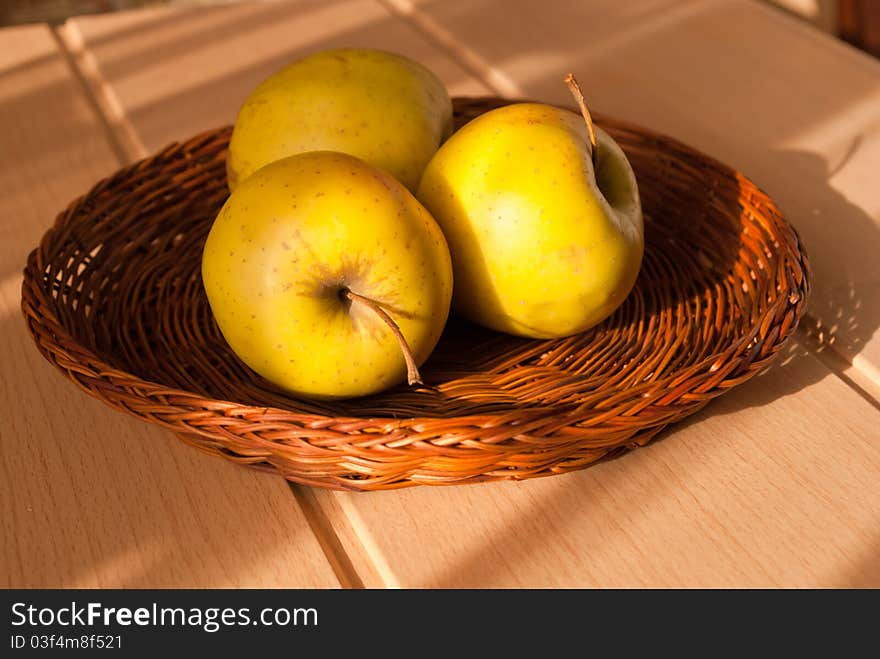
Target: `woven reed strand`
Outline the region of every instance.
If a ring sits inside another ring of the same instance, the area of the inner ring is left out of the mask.
[[[427,386],[417,389],[399,388],[373,397],[329,403],[291,399],[244,366],[227,347],[211,316],[199,277],[201,252],[210,224],[226,197],[224,166],[229,127],[208,132],[119,171],[70,204],[28,258],[22,291],[22,311],[39,351],[83,390],[116,408],[167,428],[200,449],[254,467],[275,471],[292,481],[329,488],[363,490],[534,477],[573,471],[648,442],[660,429],[687,416],[767,367],[798,323],[806,305],[811,269],[797,235],[770,199],[742,174],[672,139],[600,115],[595,119],[623,146],[636,172],[646,221],[646,255],[636,288],[612,317],[587,333],[559,340],[535,341],[503,335],[453,319],[422,372]],[[455,99],[457,124],[508,101],[489,98]]]

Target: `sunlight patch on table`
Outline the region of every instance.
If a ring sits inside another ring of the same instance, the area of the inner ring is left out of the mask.
[[[69,588],[92,588],[96,587],[111,588],[122,588],[129,587],[143,580],[162,560],[164,555],[162,544],[157,540],[142,540],[132,544],[94,566],[83,566],[82,572],[74,576],[69,583],[64,583],[62,587]]]

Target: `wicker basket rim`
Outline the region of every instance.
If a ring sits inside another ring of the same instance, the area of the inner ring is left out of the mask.
[[[54,315],[43,313],[41,318],[64,345],[76,345],[78,359],[71,359],[68,368],[77,371],[91,370],[90,376],[112,379],[117,376],[128,388],[140,391],[152,398],[162,398],[167,407],[185,413],[193,409],[185,404],[185,399],[198,399],[198,410],[207,413],[210,406],[211,413],[228,417],[236,417],[265,425],[258,417],[278,417],[271,422],[285,425],[293,423],[307,425],[334,422],[353,422],[374,421],[386,428],[435,421],[437,417],[401,416],[347,416],[325,415],[271,406],[256,406],[218,398],[208,398],[203,394],[166,385],[114,367],[75,338]],[[776,209],[773,200],[748,177],[722,162],[677,139],[649,129],[595,112],[592,116],[598,125],[610,125],[616,129],[640,134],[700,158],[729,175],[743,179],[753,185],[770,207]],[[515,419],[511,419],[511,410],[485,411],[471,415],[454,415],[455,420],[466,421],[472,418],[482,426],[522,425],[523,421],[573,412],[582,406],[576,402],[562,405],[530,405],[519,410]],[[712,367],[727,355],[736,353],[753,341],[764,322],[778,314],[780,306],[798,301],[780,298],[761,315],[748,332],[722,350],[715,352],[689,366],[693,371],[716,370]],[[44,289],[37,283],[42,270],[38,261],[44,247],[61,227],[62,213],[28,256],[22,286],[22,307],[28,304],[24,289],[40,299],[46,309],[50,307]],[[69,203],[73,206],[113,180],[131,174],[146,163],[179,146],[181,142],[175,141],[153,154],[130,164],[101,179],[86,192]],[[206,139],[221,130],[229,130],[229,125],[197,133],[190,140]],[[683,376],[674,372],[649,384],[654,387],[663,382],[672,383]],[[457,100],[479,100],[479,97],[457,97]],[[492,424],[485,423],[487,418],[500,421]],[[618,388],[632,392],[633,386]],[[291,401],[297,401],[296,397],[290,396]]]

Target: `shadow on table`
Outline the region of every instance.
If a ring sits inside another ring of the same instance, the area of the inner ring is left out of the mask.
[[[834,241],[832,245],[818,235],[811,243],[808,235],[815,233],[804,218],[787,213],[783,203],[782,211],[793,226],[801,229],[801,238],[814,269],[813,290],[799,331],[777,357],[769,372],[756,378],[745,394],[738,388],[729,393],[728,411],[768,404],[780,396],[793,394],[815,383],[815,379],[786,378],[785,374],[798,366],[797,361],[808,357],[811,351],[835,351],[834,360],[849,360],[863,349],[880,327],[880,309],[877,286],[864,274],[876,269],[874,251],[865,246],[880,245],[880,230],[875,220],[828,183],[832,172],[825,158],[813,153],[791,150],[772,150],[766,157],[777,168],[797,177],[814,210],[812,221],[835,224]],[[787,385],[780,389],[760,386],[776,370],[780,370]],[[848,284],[831,287],[822,279],[825,272],[839,279],[848,279]],[[826,377],[825,369],[800,369],[815,373],[819,379]],[[842,278],[839,272],[828,272],[830,265],[848,273]],[[838,163],[834,169],[840,169],[846,163]],[[880,403],[871,401],[876,408]]]
[[[837,576],[842,587],[869,588],[880,588],[880,537],[874,537],[875,542],[869,548],[867,553],[858,557],[859,562],[857,568]]]

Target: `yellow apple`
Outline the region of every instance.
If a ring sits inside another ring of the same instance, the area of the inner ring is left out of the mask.
[[[540,103],[519,103],[496,109],[477,117],[454,134],[437,152],[425,170],[417,196],[439,223],[450,245],[455,279],[453,308],[465,317],[499,331],[533,338],[554,338],[578,333],[602,321],[620,305],[638,278],[644,247],[642,214],[636,179],[624,152],[606,132],[596,127],[594,151],[584,118],[568,110]]]
[[[247,365],[270,381],[295,394],[314,398],[343,398],[371,394],[405,381],[407,374],[406,354],[411,351],[411,370],[424,361],[435,347],[447,320],[452,291],[452,272],[448,247],[437,224],[411,193],[390,175],[354,157],[336,152],[309,152],[274,161],[243,181],[230,196],[213,223],[203,252],[202,275],[211,310],[228,345]]]
[[[241,107],[234,125],[227,163],[228,184],[231,190],[242,180],[261,167],[275,160],[301,152],[327,150],[349,153],[385,170],[414,192],[426,164],[452,128],[452,104],[444,85],[433,73],[417,62],[397,54],[369,49],[338,49],[318,52],[288,65],[261,83],[250,95]]]

